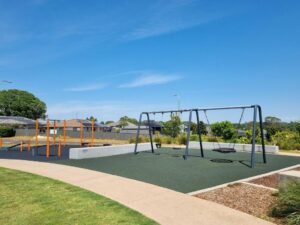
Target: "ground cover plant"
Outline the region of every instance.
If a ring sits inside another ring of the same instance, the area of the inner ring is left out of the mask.
[[[277,194],[277,199],[271,211],[271,216],[279,218],[283,218],[287,223],[289,225],[299,225],[300,223],[300,182],[292,182],[280,188],[278,193]]]

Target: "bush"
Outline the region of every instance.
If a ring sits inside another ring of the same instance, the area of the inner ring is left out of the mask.
[[[250,144],[251,141],[246,137],[241,137],[237,139],[236,143],[245,144]]]
[[[160,133],[159,132],[155,132],[155,134],[153,138],[153,141],[158,144],[161,144],[162,143],[162,139]]]
[[[149,137],[145,136],[140,136],[138,140],[138,143],[142,143],[149,142],[150,141]],[[131,144],[136,142],[136,138],[134,137],[130,137],[132,138],[129,138],[128,142]]]
[[[280,218],[284,218],[287,219],[288,224],[291,225],[298,225],[300,221],[300,182],[292,182],[282,187],[281,187],[278,193],[278,197],[276,202],[271,211],[271,216]]]
[[[169,136],[163,136],[162,139],[162,143],[165,144],[172,144],[173,141],[171,137]]]
[[[190,141],[199,141],[199,137],[198,134],[191,134],[190,137]]]
[[[237,135],[237,130],[235,129],[233,124],[229,121],[223,121],[221,122],[217,122],[212,124],[211,127],[212,133],[216,136],[221,137],[225,140],[229,140],[233,138]]]
[[[297,132],[283,131],[281,132],[277,132],[272,138],[272,143],[277,145],[281,148],[279,149],[288,150],[300,150],[300,136]]]
[[[176,143],[180,145],[186,145],[187,139],[187,134],[185,133],[181,133],[183,134],[179,134],[176,138]]]
[[[0,137],[11,137],[15,136],[15,130],[13,128],[7,127],[0,127]]]

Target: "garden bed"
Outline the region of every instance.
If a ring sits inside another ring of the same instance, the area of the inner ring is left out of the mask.
[[[275,192],[270,189],[263,188],[248,184],[240,183],[229,185],[226,187],[217,189],[203,193],[197,194],[196,197],[221,204],[226,206],[252,215],[278,224],[283,224],[280,220],[275,219],[268,216],[271,205],[275,202],[276,198],[273,194]]]

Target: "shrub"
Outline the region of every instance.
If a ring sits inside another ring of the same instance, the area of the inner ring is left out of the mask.
[[[237,139],[236,143],[245,144],[250,144],[251,141],[246,137],[241,137]]]
[[[212,133],[216,136],[221,137],[225,140],[229,140],[233,138],[237,133],[236,129],[235,129],[233,124],[229,121],[223,121],[221,122],[217,122],[212,124],[211,127]]]
[[[300,136],[297,132],[283,131],[281,132],[277,132],[272,138],[272,143],[277,145],[281,148],[279,149],[290,150],[300,150]]]
[[[15,130],[13,128],[7,127],[0,127],[0,137],[11,137],[15,136]]]
[[[176,143],[180,145],[186,145],[187,139],[187,134],[185,133],[181,133],[183,134],[179,134],[176,138]]]
[[[292,182],[282,187],[281,187],[278,193],[278,197],[277,200],[271,210],[271,216],[280,218],[284,218],[287,219],[288,224],[291,225],[298,225],[300,221],[300,182]]]
[[[190,140],[193,141],[199,141],[199,136],[196,134],[191,134],[190,136]]]
[[[158,144],[161,144],[162,143],[162,139],[160,133],[159,132],[155,132],[155,134],[153,138],[153,141]]]
[[[150,141],[149,137],[145,136],[140,136],[138,140],[138,143],[142,143],[149,142]],[[136,142],[136,138],[134,137],[130,137],[132,138],[129,138],[128,142],[131,143],[135,143]]]
[[[165,144],[172,144],[173,141],[171,137],[169,136],[163,136],[162,139],[162,143]]]
[[[218,137],[212,136],[207,136],[206,139],[208,142],[220,142],[220,139],[216,138]]]

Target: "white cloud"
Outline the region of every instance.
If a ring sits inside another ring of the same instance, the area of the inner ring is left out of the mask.
[[[157,85],[164,84],[175,81],[181,79],[181,77],[175,75],[171,75],[153,74],[145,74],[128,83],[123,84],[118,87],[123,88],[132,88],[146,86],[153,85]]]
[[[74,87],[72,87],[64,89],[64,91],[75,92],[82,92],[91,91],[100,90],[106,87],[108,85],[101,83],[97,83],[99,84],[92,84],[80,86]]]
[[[67,119],[74,118],[83,119],[87,117],[92,115],[96,117],[99,121],[116,120],[122,116],[126,115],[130,117],[138,118],[139,114],[144,111],[153,111],[153,109],[162,110],[168,109],[173,105],[168,105],[163,103],[159,104],[154,104],[150,103],[148,104],[132,101],[126,101],[128,102],[111,100],[112,101],[68,101],[57,103],[48,103],[47,112],[50,118],[63,119]],[[165,115],[165,120],[167,117]]]

